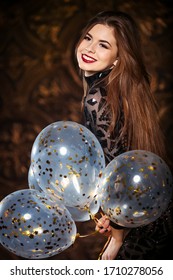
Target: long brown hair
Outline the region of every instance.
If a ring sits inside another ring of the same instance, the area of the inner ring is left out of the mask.
[[[148,150],[161,156],[162,158],[165,157],[165,150],[162,132],[159,125],[158,110],[155,98],[150,89],[150,81],[149,76],[144,64],[143,54],[142,53],[139,32],[135,21],[127,14],[120,12],[106,11],[98,14],[90,20],[83,31],[82,35],[77,44],[76,49],[90,29],[97,24],[103,24],[114,28],[114,32],[118,47],[118,62],[107,77],[107,100],[111,113],[112,119],[111,117],[110,131],[113,132],[121,110],[123,110],[124,116],[124,123],[120,137],[126,135],[127,141],[128,149],[133,149]]]

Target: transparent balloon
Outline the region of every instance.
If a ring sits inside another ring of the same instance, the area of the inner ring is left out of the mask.
[[[43,129],[37,137],[33,145],[31,153],[31,162],[32,168],[35,178],[39,185],[45,192],[53,194],[64,202],[64,204],[70,207],[83,207],[92,201],[96,193],[100,174],[105,165],[105,160],[103,151],[101,146],[94,134],[90,132],[87,128],[74,122],[66,121],[60,121],[50,125]]]
[[[47,258],[60,253],[66,249],[74,243],[76,236],[76,226],[69,212],[63,204],[57,201],[56,203],[49,198],[49,199],[41,192],[34,190],[30,190],[26,189],[17,191],[10,194],[1,201],[0,206],[0,221],[1,225],[0,230],[0,243],[8,250],[17,255],[27,259],[40,259]]]
[[[97,214],[99,211],[100,205],[97,196],[90,202],[92,203],[89,204],[82,208],[83,207],[68,207],[67,205],[67,208],[71,214],[74,221],[78,222],[89,221],[89,220],[94,218],[95,214]]]
[[[33,172],[32,166],[30,165],[28,173],[28,185],[30,189],[32,189],[37,190],[41,192],[42,190],[39,185],[38,182],[37,182]]]
[[[161,215],[167,208],[171,200],[173,188],[173,180],[171,172],[168,166],[160,157],[153,153],[141,150],[132,150],[118,156],[106,166],[103,172],[98,191],[101,208],[106,215],[108,215],[111,221],[121,226],[131,228],[146,225],[154,221],[161,216]]]

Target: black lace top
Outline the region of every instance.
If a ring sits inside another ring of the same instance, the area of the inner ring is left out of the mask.
[[[98,73],[86,78],[89,88],[89,89],[84,100],[84,110],[85,126],[92,132],[93,132],[98,139],[104,151],[106,162],[107,164],[120,153],[127,151],[125,139],[119,140],[120,133],[123,123],[123,113],[122,111],[114,132],[115,137],[113,137],[109,134],[108,129],[110,123],[111,117],[110,113],[107,113],[106,106],[106,101],[107,95],[103,79],[109,72],[110,70],[102,73]],[[149,224],[149,225],[131,229],[124,241],[117,255],[116,259],[144,260],[153,259],[168,259],[167,251],[173,242],[173,223],[172,219],[173,213],[173,206],[172,202],[163,215],[154,222]]]
[[[108,129],[110,124],[111,115],[108,111],[106,100],[107,96],[107,93],[105,88],[105,84],[103,78],[108,75],[111,70],[108,70],[103,72],[94,74],[94,75],[85,78],[88,85],[89,89],[84,99],[84,114],[85,126],[96,136],[100,143],[103,149],[105,155],[105,159],[107,164],[112,160],[118,155],[126,151],[126,144],[125,137],[121,140],[119,139],[120,133],[123,123],[123,111],[115,128],[114,135],[115,136],[111,136]]]

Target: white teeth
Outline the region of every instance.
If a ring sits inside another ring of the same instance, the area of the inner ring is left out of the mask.
[[[96,60],[89,57],[84,54],[83,56],[86,60],[90,61],[94,61]]]

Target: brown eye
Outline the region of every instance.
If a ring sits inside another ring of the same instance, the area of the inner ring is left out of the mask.
[[[108,46],[102,43],[100,43],[100,46],[106,49],[108,49]]]
[[[91,39],[87,34],[84,38],[84,40],[90,41]]]

